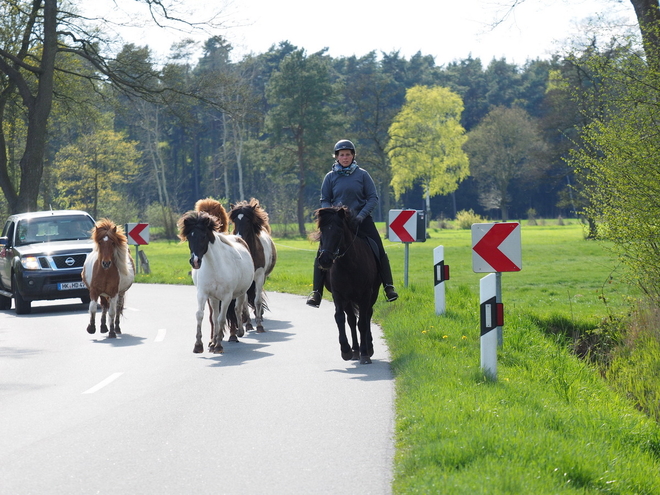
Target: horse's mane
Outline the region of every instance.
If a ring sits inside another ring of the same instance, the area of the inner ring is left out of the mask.
[[[310,235],[310,239],[314,241],[320,241],[321,233],[321,227],[323,227],[329,223],[338,215],[343,219],[343,226],[351,232],[356,232],[357,219],[352,214],[349,208],[345,206],[335,206],[331,207],[319,208],[314,212],[316,221],[317,230]]]
[[[250,222],[254,228],[254,232],[258,235],[262,230],[269,234],[272,232],[269,223],[269,216],[265,209],[260,205],[259,200],[255,198],[251,198],[249,202],[244,200],[235,204],[231,204],[231,210],[229,214],[230,219],[235,225],[235,221],[238,215],[242,213],[248,216]]]
[[[178,221],[177,224],[179,231],[178,237],[185,242],[188,236],[193,229],[198,226],[204,229],[209,229],[216,232],[220,232],[218,225],[219,219],[215,216],[203,211],[195,210],[186,212]]]
[[[116,265],[119,272],[125,275],[129,274],[129,261],[130,257],[127,239],[123,227],[116,225],[111,219],[103,218],[96,222],[91,236],[95,243],[93,250],[98,251],[100,242],[107,236],[112,242],[115,247],[113,255],[113,260]]]
[[[208,197],[209,198],[197,200],[194,209],[196,211],[203,211],[215,217],[218,220],[216,230],[219,232],[228,232],[228,215],[225,209],[220,202],[212,198]]]

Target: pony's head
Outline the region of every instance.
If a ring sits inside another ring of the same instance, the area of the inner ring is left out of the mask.
[[[229,216],[230,221],[234,224],[233,234],[244,237],[250,233],[257,235],[263,231],[269,234],[271,233],[271,229],[269,225],[269,218],[268,214],[262,207],[257,199],[251,197],[250,201],[243,201],[231,205]]]
[[[217,218],[217,231],[224,233],[228,232],[228,215],[222,204],[218,201],[210,197],[208,198],[198,200],[195,205],[194,210],[199,212],[203,211]]]
[[[202,259],[208,250],[209,243],[215,242],[215,233],[218,229],[218,223],[216,217],[203,211],[189,211],[178,220],[179,236],[180,240],[188,242],[191,255],[189,261],[193,269],[198,269],[201,267]]]
[[[99,254],[98,258],[103,269],[109,269],[112,265],[117,249],[124,248],[127,244],[127,239],[122,227],[114,224],[114,222],[106,218],[96,221],[96,223],[91,236],[95,243]]]
[[[350,236],[350,226],[354,220],[349,209],[344,206],[340,207],[335,207],[321,208],[315,211],[317,230],[316,238],[320,241],[320,247],[318,259],[319,265],[321,269],[328,270],[336,260],[345,254],[347,236]],[[341,252],[343,246],[344,252]]]

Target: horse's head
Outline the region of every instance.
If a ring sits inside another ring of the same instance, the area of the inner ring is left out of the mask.
[[[98,252],[98,258],[103,269],[107,270],[112,266],[116,250],[120,247],[127,245],[127,239],[122,228],[116,225],[110,219],[101,219],[96,223],[92,233],[92,238],[96,244]]]
[[[203,211],[190,211],[183,215],[178,221],[179,233],[179,238],[183,241],[187,241],[188,243],[191,255],[189,261],[193,269],[198,269],[201,267],[202,259],[208,250],[209,243],[215,242],[215,231],[218,229],[216,217]]]
[[[215,217],[217,221],[216,231],[224,233],[228,232],[228,215],[222,204],[218,201],[210,197],[205,199],[201,199],[196,202],[194,210],[199,212],[203,211]]]
[[[271,230],[269,224],[269,219],[268,214],[261,206],[257,199],[251,197],[251,201],[243,201],[231,205],[229,216],[230,221],[234,224],[233,234],[245,237],[249,235],[258,235],[263,231],[270,234]]]
[[[320,247],[318,258],[319,267],[324,270],[330,269],[335,261],[346,253],[346,235],[350,232],[348,225],[351,217],[350,210],[345,207],[330,207],[328,208],[321,208],[316,211],[316,220],[318,231],[318,238],[320,242]]]

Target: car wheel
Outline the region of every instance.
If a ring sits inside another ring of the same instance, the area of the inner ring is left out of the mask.
[[[14,290],[13,290],[16,314],[31,314],[31,301],[24,300],[17,288],[16,276],[14,274],[13,279],[13,284]]]
[[[11,308],[11,298],[3,295],[0,295],[0,310],[7,310]]]

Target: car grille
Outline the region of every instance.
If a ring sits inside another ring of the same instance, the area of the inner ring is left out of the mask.
[[[48,256],[43,256],[39,257],[40,266],[45,269],[51,269],[56,270],[78,268],[82,268],[87,257],[87,253],[77,253],[75,254],[56,255]]]

